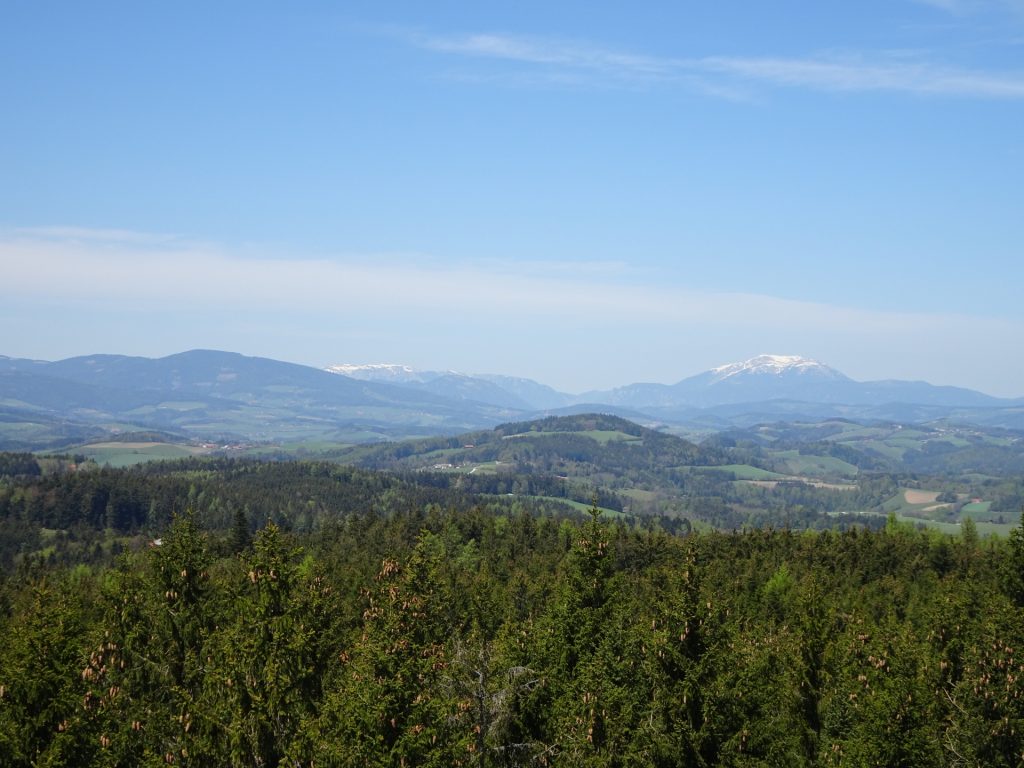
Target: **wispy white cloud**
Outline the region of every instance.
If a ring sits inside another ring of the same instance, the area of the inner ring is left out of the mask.
[[[972,0],[912,0],[915,4],[930,6],[947,12],[962,13],[975,4]]]
[[[706,69],[778,85],[802,87],[826,91],[884,91],[969,97],[1024,98],[1024,75],[1002,75],[941,67],[925,61],[869,61],[862,59],[833,60],[817,59],[718,57],[701,60]]]
[[[73,226],[53,226],[49,227],[30,227],[16,228],[10,231],[9,236],[15,238],[25,238],[29,240],[44,241],[71,242],[75,241],[114,244],[154,245],[160,243],[172,243],[180,239],[172,235],[139,232],[131,230],[104,228],[92,228]]]
[[[1007,12],[1016,15],[1024,14],[1024,0],[911,0],[916,4],[930,6],[945,12],[959,16],[986,11]]]
[[[275,256],[247,257],[208,245],[195,245],[183,240],[146,245],[146,237],[81,231],[61,240],[48,231],[47,237],[21,232],[0,234],[0,260],[5,274],[0,296],[68,300],[89,303],[121,302],[133,307],[161,307],[170,303],[274,310],[307,310],[374,315],[386,312],[456,311],[468,317],[515,320],[526,307],[535,321],[587,318],[592,325],[711,322],[721,327],[797,327],[807,325],[840,331],[889,332],[894,328],[914,332],[972,325],[979,330],[994,331],[1002,322],[958,315],[866,310],[745,293],[697,291],[682,285],[666,285],[656,276],[631,275],[622,264],[555,264],[483,261],[448,264],[422,258],[349,256],[329,259]]]
[[[1024,99],[1024,72],[998,72],[951,67],[921,56],[884,53],[787,57],[714,56],[690,58],[649,56],[617,51],[583,43],[489,34],[477,34],[464,36],[420,38],[419,44],[427,49],[448,54],[513,62],[537,68],[554,82],[601,82],[609,84],[672,83],[735,98],[739,86],[757,84],[832,92],[891,92],[958,97]]]
[[[681,62],[676,60],[615,52],[577,43],[521,38],[490,34],[475,34],[459,38],[429,38],[424,41],[426,47],[443,52],[494,58],[530,63],[556,65],[601,71],[618,76],[632,76],[652,78],[676,75]]]

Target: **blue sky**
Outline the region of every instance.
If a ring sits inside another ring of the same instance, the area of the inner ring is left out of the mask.
[[[907,378],[974,387],[994,394],[1024,396],[1024,252],[1024,0],[914,0],[747,3],[308,3],[58,3],[12,1],[0,11],[0,354],[51,359],[97,351],[155,356],[202,346],[308,363],[381,362],[529,376],[573,392],[643,380],[672,382],[710,367],[765,352],[813,356],[859,379]]]

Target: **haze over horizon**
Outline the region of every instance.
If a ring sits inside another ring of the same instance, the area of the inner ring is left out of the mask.
[[[0,31],[0,78],[7,107],[0,129],[0,354],[53,360],[98,352],[158,357],[195,348],[221,349],[312,365],[379,362],[528,377],[572,393],[643,381],[672,383],[717,366],[770,352],[815,358],[857,380],[904,379],[967,387],[1006,398],[1024,396],[1024,325],[1021,188],[1024,171],[1024,6],[1011,0],[878,0],[838,7],[791,1],[760,8],[729,1],[695,11],[666,2],[635,8],[526,2],[507,9],[459,3],[332,4],[184,3],[166,8],[107,3],[60,7],[38,2],[8,7]]]

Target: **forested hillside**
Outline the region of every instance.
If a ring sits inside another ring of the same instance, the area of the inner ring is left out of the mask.
[[[986,531],[1006,535],[1019,512],[1021,495],[1018,467],[1024,466],[1024,437],[1018,433],[956,427],[910,428],[889,424],[862,425],[850,421],[778,423],[713,435],[698,444],[612,415],[590,413],[501,425],[495,429],[456,436],[354,447],[326,453],[325,457],[355,466],[435,476],[431,482],[473,493],[511,495],[517,498],[561,498],[586,504],[596,498],[603,509],[644,517],[653,516],[681,519],[722,529],[771,526],[824,529],[855,524],[880,527],[890,511],[916,524],[937,526],[947,532],[967,514]],[[906,492],[928,501],[910,503],[903,497]]]
[[[272,521],[284,529],[308,535],[335,523],[345,514],[387,515],[419,510],[465,510],[475,506],[492,507],[511,513],[545,514],[554,509],[570,510],[556,499],[481,498],[450,487],[445,479],[424,475],[404,476],[318,462],[265,462],[229,459],[157,462],[125,470],[102,468],[83,469],[65,460],[43,459],[41,463],[57,466],[43,475],[38,461],[28,454],[0,454],[0,569],[10,569],[18,562],[40,560],[47,564],[105,563],[125,548],[138,547],[160,534],[175,516],[188,512],[208,531],[255,530]]]
[[[659,523],[576,515],[424,485],[407,478],[324,464],[191,461],[128,471],[76,472],[10,456],[0,509],[6,527],[41,525],[40,540],[10,555],[0,587],[0,751],[4,765],[675,766],[756,765],[1014,766],[1023,760],[1024,537],[1018,529],[1008,540],[980,539],[969,523],[958,538],[898,525],[807,533],[778,530],[680,535]]]

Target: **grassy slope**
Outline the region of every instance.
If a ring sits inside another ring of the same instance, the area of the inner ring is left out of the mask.
[[[101,465],[107,464],[116,468],[125,467],[149,461],[184,458],[205,453],[205,449],[193,446],[165,443],[127,443],[111,442],[91,444],[74,449],[74,453],[83,455]]]

